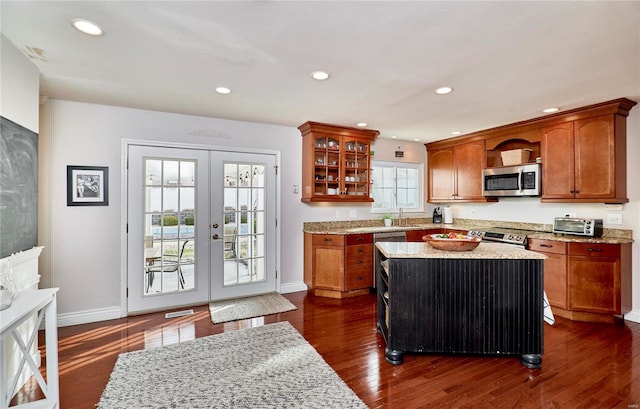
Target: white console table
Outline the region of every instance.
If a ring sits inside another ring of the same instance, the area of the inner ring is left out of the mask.
[[[18,382],[19,375],[26,364],[39,384],[45,398],[38,401],[16,406],[22,408],[59,408],[58,350],[57,345],[57,306],[56,295],[58,288],[31,290],[20,291],[12,305],[7,309],[0,312],[0,341],[12,336],[18,346],[21,357],[19,368],[15,374],[8,374],[5,365],[6,359],[3,348],[0,348],[0,409],[8,408]],[[32,346],[37,344],[39,327],[44,317],[45,323],[46,368],[47,382],[43,378],[33,358],[30,353]],[[15,329],[35,314],[37,312],[37,322],[32,332],[25,341]]]

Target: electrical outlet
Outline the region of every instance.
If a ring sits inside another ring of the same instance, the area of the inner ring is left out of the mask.
[[[349,215],[350,218],[356,218],[357,216],[357,210],[355,209],[351,209]]]
[[[607,213],[607,224],[616,225],[621,225],[622,223],[622,214],[620,213]]]
[[[336,210],[336,218],[340,218],[341,216],[341,212],[340,210]]]
[[[472,208],[470,212],[471,216],[476,216],[476,209],[474,208]]]
[[[292,190],[293,194],[298,194],[299,192],[299,185],[293,185],[293,189]]]

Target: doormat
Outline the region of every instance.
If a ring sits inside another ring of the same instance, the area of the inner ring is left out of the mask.
[[[262,295],[215,302],[209,304],[211,316],[211,319],[214,324],[269,315],[294,310],[298,308],[278,293],[270,293]]]
[[[119,356],[106,387],[97,406],[98,409],[147,408],[315,408],[367,409],[362,401],[324,360],[320,355],[288,321],[263,326],[232,331],[154,349],[124,353]]]

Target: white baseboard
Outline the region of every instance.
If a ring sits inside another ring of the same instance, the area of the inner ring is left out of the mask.
[[[624,320],[633,322],[640,323],[640,311],[636,310],[632,310],[632,311],[624,315]]]
[[[110,307],[60,314],[57,315],[57,323],[58,327],[62,327],[82,324],[102,321],[121,318],[121,310],[119,306]]]
[[[298,282],[294,283],[287,283],[281,284],[280,289],[280,293],[283,294],[297,292],[303,291],[307,291],[307,287],[305,283],[303,282]]]

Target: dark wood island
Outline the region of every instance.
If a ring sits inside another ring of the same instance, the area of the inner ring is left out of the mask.
[[[542,359],[543,347],[543,263],[545,256],[512,245],[482,242],[475,250],[461,252],[436,250],[425,243],[380,242],[375,245],[380,261],[377,270],[378,315],[377,328],[386,341],[386,361],[396,365],[402,363],[404,353],[476,354],[485,355],[518,355],[522,364],[530,368],[540,368]]]

